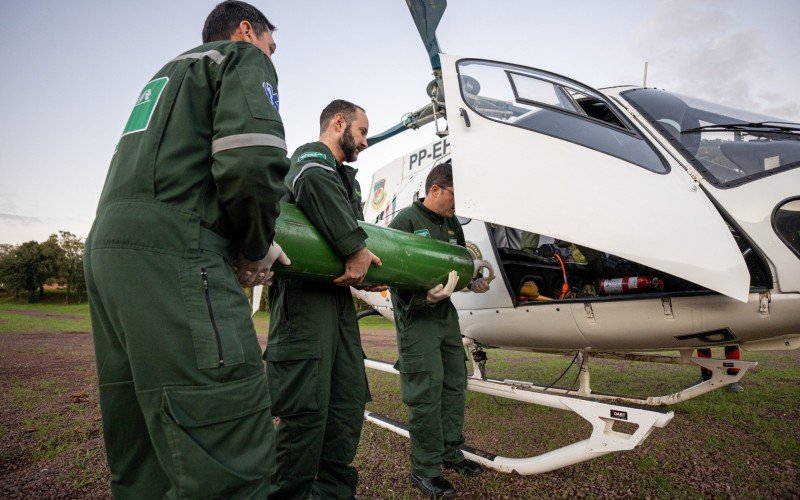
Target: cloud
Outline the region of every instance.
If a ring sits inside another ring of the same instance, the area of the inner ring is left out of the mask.
[[[5,212],[11,212],[16,211],[16,206],[13,200],[14,198],[14,194],[10,192],[4,191],[0,191],[0,211]]]
[[[760,29],[745,26],[741,19],[734,19],[729,13],[738,11],[739,2],[674,0],[667,3],[654,15],[641,21],[633,31],[632,42],[636,56],[650,62],[648,85],[690,95],[722,104],[790,119],[800,118],[800,108],[796,102],[780,92],[762,89],[763,76],[774,70],[770,61],[775,59],[766,42],[769,34]]]
[[[39,224],[43,222],[42,219],[35,217],[16,215],[14,214],[0,213],[0,220],[23,225],[30,224]]]

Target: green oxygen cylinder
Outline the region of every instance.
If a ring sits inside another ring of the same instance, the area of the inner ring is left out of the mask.
[[[362,285],[389,285],[396,288],[417,289],[429,289],[446,282],[448,273],[454,269],[458,274],[459,278],[456,290],[465,287],[473,277],[476,267],[471,254],[466,248],[377,225],[358,222],[368,235],[367,248],[381,259],[382,266],[371,266]],[[299,277],[307,280],[331,282],[344,273],[344,260],[338,256],[305,215],[296,205],[281,203],[279,216],[277,220],[275,240],[291,260],[291,265],[274,264],[272,269],[278,277]]]

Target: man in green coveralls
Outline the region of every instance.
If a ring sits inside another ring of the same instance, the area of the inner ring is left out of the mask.
[[[268,346],[265,352],[273,414],[280,417],[276,439],[277,469],[272,481],[270,498],[302,499],[313,498],[335,499],[353,498],[357,483],[357,472],[350,464],[354,457],[360,436],[365,405],[369,397],[357,318],[349,286],[361,283],[371,264],[380,265],[380,260],[365,247],[366,233],[356,222],[362,220],[360,191],[355,169],[343,163],[355,161],[360,151],[367,147],[368,120],[363,109],[347,101],[334,100],[321,112],[319,141],[303,145],[292,154],[290,170],[285,180],[288,201],[297,205],[345,263],[345,273],[330,283],[311,282],[296,278],[280,279],[269,289],[270,319]]]
[[[271,34],[274,27],[261,12],[244,2],[221,2],[208,16],[203,31],[203,44],[172,59],[147,83],[136,102],[113,157],[86,247],[85,263],[99,380],[101,412],[113,494],[115,498],[266,498],[274,465],[274,435],[266,374],[241,283],[248,286],[267,282],[273,261],[288,262],[280,247],[272,243],[284,176],[288,168],[283,126],[278,111],[277,77],[270,56],[276,47]]]
[[[411,448],[411,480],[423,491],[436,498],[456,496],[456,489],[443,477],[440,465],[474,477],[483,471],[479,464],[466,459],[459,448],[464,442],[462,434],[466,384],[465,352],[462,343],[457,312],[449,298],[458,280],[457,274],[452,270],[446,284],[424,291],[391,289],[391,294],[400,356],[396,367],[400,372],[403,401],[408,407]],[[452,168],[450,162],[434,166],[427,178],[425,188],[427,195],[399,213],[389,227],[465,247],[464,234],[455,214]],[[482,293],[489,290],[489,278],[480,277],[470,282],[469,287],[473,292]]]

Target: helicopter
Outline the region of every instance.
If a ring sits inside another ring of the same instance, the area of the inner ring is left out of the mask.
[[[436,38],[436,28],[446,7],[446,1],[406,0],[431,62],[434,78],[426,88],[430,101],[393,127],[368,139],[370,147],[405,131],[435,123],[438,139],[375,170],[363,213],[367,222],[387,226],[396,213],[424,195],[424,180],[433,165],[452,162],[457,212],[473,257],[486,263],[495,279],[488,294],[454,293],[464,344],[473,365],[467,389],[574,412],[593,424],[590,438],[534,457],[510,458],[464,446],[465,456],[490,468],[522,474],[542,473],[614,452],[632,449],[675,416],[667,407],[739,381],[756,362],[692,357],[696,348],[735,345],[750,351],[797,349],[800,345],[800,140],[800,124],[649,87],[624,86],[596,89],[564,76],[520,64],[443,54]],[[712,371],[711,379],[671,394],[639,397],[598,393],[591,389],[590,358],[697,365]],[[487,378],[487,348],[575,354],[580,382],[578,390]],[[372,306],[366,313],[393,319],[389,293],[353,289],[353,295]],[[408,437],[403,423],[366,411],[366,420]],[[368,368],[397,374],[390,363],[366,359]],[[523,250],[519,239],[526,234],[536,236],[540,246]],[[634,433],[614,430],[618,422],[636,424]],[[678,351],[678,356],[663,355],[662,351]]]
[[[427,51],[434,77],[426,89],[430,101],[384,132],[368,139],[370,147],[404,132],[434,123],[438,139],[375,170],[364,208],[365,221],[386,227],[398,211],[424,196],[424,180],[432,167],[442,162],[452,163],[456,206],[472,256],[494,281],[487,294],[453,293],[465,349],[472,364],[468,390],[574,412],[592,424],[589,438],[533,457],[511,458],[463,446],[465,457],[500,471],[534,475],[638,446],[657,428],[665,427],[675,415],[668,407],[739,381],[756,362],[693,357],[694,349],[735,345],[749,351],[790,350],[800,346],[800,124],[649,87],[624,86],[596,89],[564,76],[515,63],[443,54],[436,38],[436,28],[447,5],[444,0],[406,0]],[[591,358],[660,363],[698,365],[712,372],[710,379],[673,393],[643,398],[591,390]],[[578,389],[488,377],[489,348],[572,354],[578,369]],[[352,293],[371,307],[360,315],[378,314],[393,320],[390,293],[352,289]],[[408,437],[405,424],[366,410],[367,421]],[[397,374],[391,363],[366,359],[367,368]],[[535,235],[536,247],[522,247],[523,238]],[[262,287],[254,288],[254,311],[259,306]]]

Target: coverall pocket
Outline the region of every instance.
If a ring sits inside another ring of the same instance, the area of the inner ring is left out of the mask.
[[[272,418],[269,409],[270,399],[264,372],[245,379],[208,386],[187,386],[165,387],[163,391],[161,419],[170,449],[173,466],[168,468],[174,474],[173,485],[178,489],[177,498],[214,498],[228,496],[230,492],[268,478],[273,466]]]
[[[237,67],[236,71],[239,77],[248,107],[252,117],[258,119],[268,119],[275,120],[278,115],[277,111],[272,103],[273,98],[277,101],[277,88],[273,88],[271,84],[267,82],[267,77],[263,70],[252,68],[246,68]]]
[[[431,396],[431,375],[430,371],[426,365],[423,355],[401,355],[400,359],[396,365],[396,367],[400,373],[401,383],[402,401],[407,405],[413,405],[425,403],[432,403]]]
[[[265,352],[270,393],[274,402],[272,409],[273,414],[277,417],[319,412],[320,408],[320,390],[319,375],[321,355],[321,346],[319,341],[306,341],[302,342],[285,342],[268,345]]]
[[[186,314],[190,327],[198,369],[204,369],[235,366],[245,361],[242,343],[241,321],[237,321],[230,300],[236,300],[242,292],[234,276],[227,267],[223,259],[219,256],[218,260],[202,259],[192,260],[190,264],[180,270],[179,275]]]

